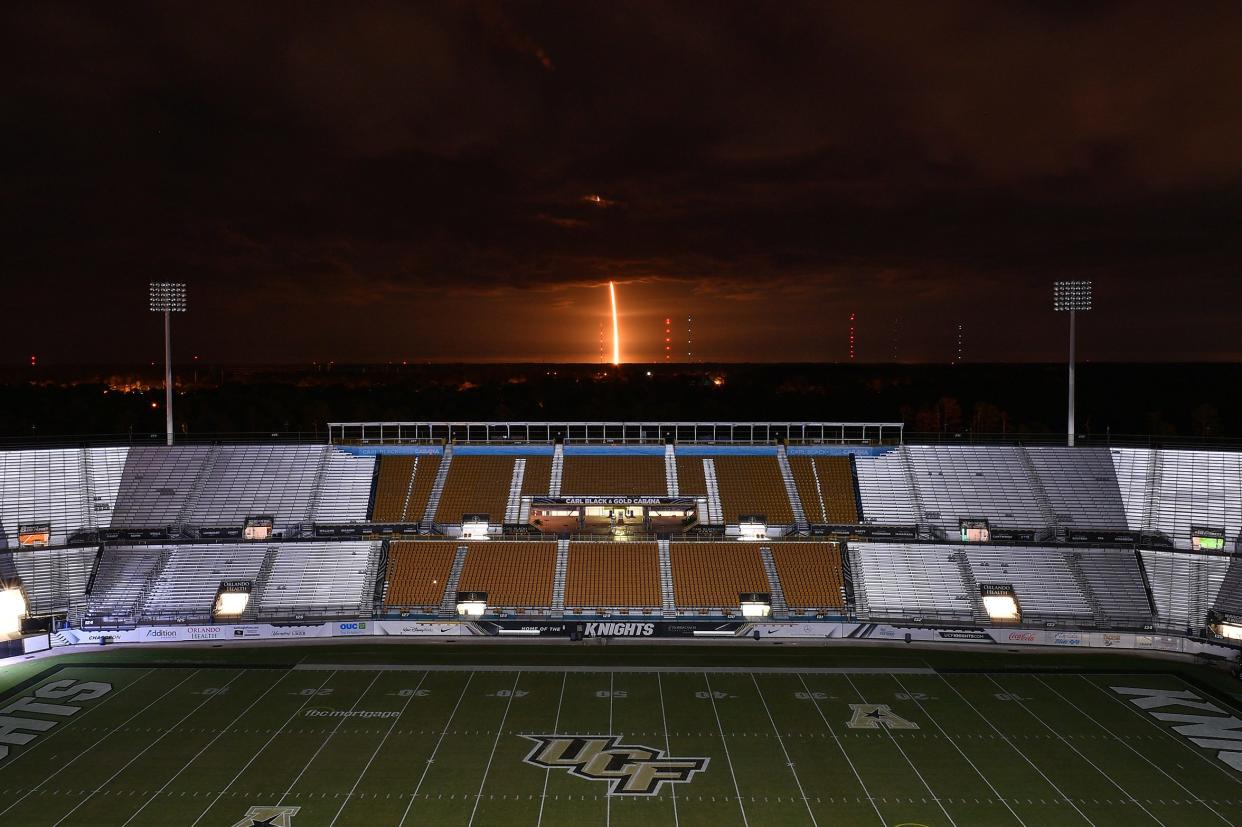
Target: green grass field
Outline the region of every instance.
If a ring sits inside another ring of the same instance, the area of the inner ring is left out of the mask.
[[[1242,824],[1242,775],[1136,704],[1112,687],[1182,691],[1227,710],[1230,700],[1172,671],[1022,671],[1031,661],[988,660],[995,672],[957,673],[883,659],[833,667],[820,655],[804,667],[768,662],[721,665],[728,655],[662,652],[647,659],[628,652],[625,666],[603,667],[601,655],[570,671],[550,665],[401,664],[371,668],[364,661],[391,663],[366,650],[325,651],[298,665],[256,662],[231,666],[218,650],[200,663],[145,659],[127,650],[56,663],[9,688],[4,703],[33,698],[11,715],[55,723],[0,761],[0,825],[549,825],[1000,825]],[[574,652],[563,648],[543,658],[522,651],[520,661],[572,660]],[[554,734],[580,739],[542,744],[526,736]],[[648,795],[624,791],[625,784],[647,785]],[[419,659],[415,648],[398,660]]]

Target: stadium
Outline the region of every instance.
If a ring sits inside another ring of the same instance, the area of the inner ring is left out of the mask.
[[[1234,667],[1242,635],[1242,460],[1232,452],[1149,448],[907,444],[900,423],[773,422],[332,422],[327,444],[100,445],[0,452],[0,573],[6,636],[0,682],[0,818],[11,824],[1165,824],[1242,823],[1242,723]]]

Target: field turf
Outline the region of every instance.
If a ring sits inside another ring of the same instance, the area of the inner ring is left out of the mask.
[[[88,660],[61,660],[8,689],[4,704],[26,696],[63,709],[59,715],[29,707],[15,714],[56,723],[0,761],[0,824],[9,825],[508,825],[712,825],[1242,825],[1242,776],[1112,687],[1187,691],[1226,710],[1232,700],[1170,670],[1027,669],[1030,659],[1008,664],[994,658],[985,673],[879,661],[836,666],[808,657],[814,665],[697,663],[689,652],[670,665],[668,653],[609,667],[600,656],[573,668],[544,663],[386,663],[371,653],[323,652],[302,662],[152,660],[120,650]],[[650,795],[608,794],[610,782],[528,762],[541,745],[525,735],[569,735],[619,755],[594,766],[606,771],[646,758],[708,759],[687,781],[664,783]],[[570,649],[520,660],[574,660]],[[613,734],[620,743],[588,741]]]

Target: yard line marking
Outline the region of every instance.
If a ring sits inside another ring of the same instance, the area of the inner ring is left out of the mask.
[[[873,807],[879,820],[883,826],[888,824],[879,810],[874,797],[867,788],[853,762],[840,739],[836,734],[815,698],[814,693],[810,690],[803,677],[799,675],[799,679],[804,689],[832,737],[852,771],[864,794]]]
[[[189,827],[196,827],[207,813],[228,791],[267,747],[271,745],[279,734],[300,714],[302,710],[332,678],[337,673],[334,671],[329,674],[313,692],[305,697],[304,701],[295,709],[281,726],[272,733],[237,772],[224,788],[220,790]]]
[[[266,690],[257,697],[224,728],[217,731],[216,735],[191,758],[170,778],[135,811],[129,817],[121,826],[127,825],[166,789],[208,749],[231,728],[237,724],[241,719],[248,712],[274,689],[291,673],[287,672],[276,681],[271,683]]]
[[[462,692],[442,730],[434,748],[427,760],[424,770],[412,794],[398,826],[404,825],[406,819],[413,804],[416,799],[441,743],[448,732],[456,713],[465,697],[466,693],[475,673],[470,672],[464,685]]]
[[[744,827],[749,827],[748,819],[746,814],[728,747],[715,700],[715,696],[710,684],[710,679],[705,671],[703,675],[707,688],[708,696],[711,702],[717,725],[717,731],[720,737],[729,768],[743,821]]]
[[[787,750],[765,698],[753,672],[751,678],[769,720],[777,737],[778,742],[786,759],[787,766],[789,767],[805,805],[813,827],[818,827],[817,822],[793,762]]]
[[[1036,674],[1036,679],[1043,685],[1071,706],[1078,714],[1087,719],[1106,732],[1116,741],[1122,744],[1137,756],[1154,768],[1193,798],[1198,798],[1201,804],[1227,824],[1234,824],[1208,804],[1205,799],[1196,796],[1196,794],[1154,762],[1134,748],[1128,741],[1118,736],[1110,729],[1084,712],[1076,703],[1049,684]]]
[[[485,769],[468,823],[468,827],[472,827],[486,782],[500,738],[504,731],[504,727],[521,675],[520,670],[515,677],[501,721],[498,726],[496,736]]]
[[[553,734],[559,734],[559,722],[568,675],[568,671],[562,674],[562,683],[558,700],[557,710],[554,722]],[[536,827],[541,827],[544,804],[546,800],[546,794],[549,781],[551,767],[545,768],[545,779],[541,796],[538,818]]]
[[[415,688],[407,698],[398,716],[392,719],[392,722],[355,781],[328,827],[333,827],[354,794],[358,786],[381,749],[408,708],[410,704],[430,673],[426,671]]]
[[[521,671],[541,673],[548,672],[594,673],[693,674],[748,674],[752,672],[762,674],[872,674],[876,675],[903,674],[934,675],[936,670],[926,667],[725,667],[701,666],[672,667],[666,666],[580,666],[574,665],[552,666],[533,665],[515,666],[492,664],[467,665],[463,664],[369,664],[297,663],[292,668],[298,671],[392,671],[509,672]]]
[[[0,761],[0,770],[16,762],[19,757],[25,758],[36,749],[46,743],[58,734],[68,729],[73,729],[72,724],[80,721],[93,711],[122,695],[142,680],[158,670],[152,668],[118,690],[109,694],[107,698],[88,708],[81,708],[81,712],[68,719],[63,721],[53,730],[40,737],[34,744],[21,752],[12,754],[6,761]],[[31,690],[45,687],[51,680],[41,682]],[[56,678],[57,674],[49,677]]]
[[[920,710],[937,728],[959,753],[965,759],[993,793],[1005,806],[1019,823],[1025,827],[1025,823],[1008,802],[999,792],[957,743],[955,739],[951,738],[935,718],[926,710],[921,701],[904,686],[898,677],[894,675],[894,680],[902,691],[912,700],[916,703]]]
[[[40,789],[45,783],[58,775],[109,737],[122,729],[152,706],[160,701],[191,678],[198,674],[202,670],[196,670],[168,689],[158,697],[150,702],[120,724],[114,727],[99,739],[93,742],[67,762],[48,775],[19,798],[0,811],[0,815],[4,815],[27,797]]]
[[[1206,754],[1195,749],[1184,740],[1173,736],[1172,731],[1161,726],[1152,718],[1138,710],[1121,698],[1106,691],[1104,687],[1090,680],[1084,675],[1079,675],[1083,680],[1106,696],[1112,699],[1165,735],[1167,739],[1180,745],[1218,770],[1228,778],[1236,783],[1242,784],[1242,780],[1227,770],[1218,762],[1213,760]],[[1195,691],[1191,685],[1178,677],[1183,684]]]
[[[662,676],[657,672],[657,681],[662,719],[662,724],[665,737],[665,754],[671,756],[672,752],[669,737],[665,706],[662,688]],[[676,785],[670,785],[670,790],[675,824],[674,827],[679,827],[679,817],[677,803],[677,798]]]
[[[1153,814],[1135,797],[1127,791],[1106,772],[1083,754],[1068,740],[1032,711],[1021,698],[1013,693],[1009,693],[1014,701],[1030,715],[1037,720],[1063,743],[1105,778],[1124,795],[1141,809],[1154,821],[1164,827],[1163,823]],[[1003,692],[1008,692],[993,676],[987,675],[988,680]]]
[[[296,786],[307,770],[334,736],[349,716],[341,716],[336,725],[322,742],[311,757],[304,765],[288,788],[278,801],[276,806],[281,806]],[[377,672],[371,681],[353,703],[348,711],[352,713],[384,672]]]
[[[950,690],[954,692],[982,720],[1007,744],[1053,788],[1090,826],[1095,824],[1074,802],[1073,799],[1065,794],[1028,756],[1013,743],[1012,739],[995,726],[990,719],[986,716],[968,699],[943,675],[937,675]]]
[[[895,745],[915,774],[942,811],[952,826],[956,827],[956,822],[948,812],[943,802],[934,791],[888,727],[881,726],[888,736],[890,741]],[[864,704],[868,702],[851,679],[847,674],[846,678],[854,692]]]
[[[204,697],[202,701],[174,724],[162,732],[159,736],[126,762],[94,790],[51,826],[57,827],[113,781],[139,758],[185,721],[194,715],[205,705],[224,693],[214,693]],[[243,668],[223,685],[225,689],[246,672]]]

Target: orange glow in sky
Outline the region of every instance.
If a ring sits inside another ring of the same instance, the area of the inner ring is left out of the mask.
[[[618,320],[616,294],[614,282],[609,281],[609,285],[611,305],[613,340],[613,357],[612,361],[614,365],[620,365],[620,360],[619,329]]]

